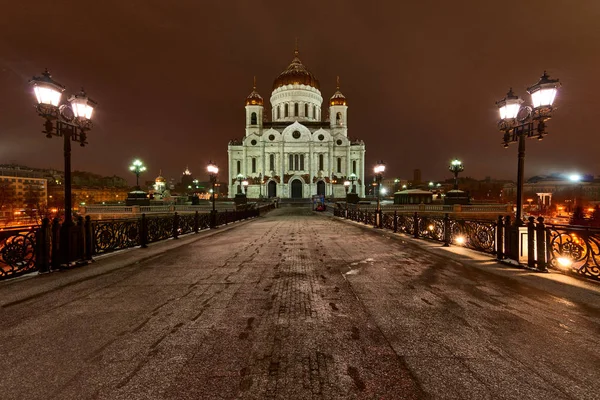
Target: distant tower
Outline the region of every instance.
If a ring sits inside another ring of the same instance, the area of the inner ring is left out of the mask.
[[[329,112],[330,126],[332,129],[339,130],[347,137],[347,102],[345,96],[341,93],[340,89],[339,76],[337,78],[337,90],[331,98]]]
[[[187,186],[192,185],[193,181],[193,177],[192,174],[187,166],[186,167],[186,168],[182,175],[181,182],[182,185],[187,188]]]
[[[413,184],[417,185],[421,183],[421,170],[419,169],[415,169],[413,172]]]
[[[253,90],[247,98],[245,107],[246,111],[246,136],[252,133],[256,133],[256,131],[262,129],[263,123],[263,119],[264,103],[263,99],[256,90],[256,76],[254,78]]]

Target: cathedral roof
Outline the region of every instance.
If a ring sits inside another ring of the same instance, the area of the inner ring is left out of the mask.
[[[332,96],[330,100],[330,104],[331,106],[340,105],[347,105],[347,102],[345,96],[340,92],[339,77],[338,75],[337,80],[337,89],[333,96]]]
[[[155,180],[155,182],[166,182],[166,180],[163,176],[162,178],[162,169],[159,173],[159,175]]]
[[[246,105],[258,105],[263,106],[264,102],[263,99],[256,90],[256,77],[254,77],[254,83],[253,90],[247,98],[246,101]]]
[[[276,89],[282,86],[293,84],[301,84],[313,87],[314,88],[319,89],[319,82],[316,78],[302,63],[298,56],[298,50],[295,50],[295,56],[291,63],[275,80],[273,85],[273,89]]]

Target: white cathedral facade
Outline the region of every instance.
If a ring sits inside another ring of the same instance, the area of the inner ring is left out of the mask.
[[[348,108],[346,99],[339,90],[339,80],[337,90],[329,102],[329,120],[322,121],[322,98],[318,81],[299,59],[297,49],[293,61],[274,81],[271,97],[271,122],[267,121],[262,97],[257,93],[255,83],[253,92],[246,98],[246,126],[244,139],[231,141],[228,146],[229,198],[245,190],[241,183],[247,179],[248,185],[245,191],[248,197],[310,198],[314,195],[345,197],[344,181],[351,181],[350,191],[364,197],[364,178],[365,146],[362,141],[351,141],[348,137],[347,112]]]

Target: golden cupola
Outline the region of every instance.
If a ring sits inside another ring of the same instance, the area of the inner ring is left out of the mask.
[[[256,77],[254,77],[253,91],[250,93],[246,100],[246,105],[256,105],[263,106],[264,102],[262,97],[260,95],[256,90]]]
[[[330,100],[330,105],[333,106],[340,105],[347,106],[347,102],[345,96],[341,93],[340,88],[339,79],[339,75],[337,78],[337,86],[336,91]]]

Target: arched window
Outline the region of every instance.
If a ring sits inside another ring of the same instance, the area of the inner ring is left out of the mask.
[[[288,170],[292,171],[293,169],[294,171],[294,159],[293,154],[289,154],[288,166]]]
[[[284,117],[288,117],[289,113],[289,109],[288,104],[285,104],[284,107]]]
[[[252,125],[256,125],[257,123],[257,116],[256,112],[253,112],[251,115],[251,119],[250,124]]]
[[[294,156],[294,170],[298,170],[299,164],[299,155],[297,154],[295,155]]]
[[[337,125],[341,125],[342,123],[342,116],[341,112],[338,112],[336,115],[336,123]]]
[[[337,169],[338,173],[341,173],[342,171],[342,159],[343,158],[339,157],[337,159]]]
[[[318,163],[318,170],[320,170],[320,171],[324,170],[324,156],[323,154],[319,154]]]
[[[299,115],[299,107],[298,103],[295,103],[294,106],[294,116],[298,117]]]
[[[299,170],[303,171],[304,169],[304,154],[301,154],[300,157],[300,163]]]
[[[305,104],[304,111],[305,117],[309,118],[307,117],[309,117],[309,109],[308,104]]]
[[[241,161],[237,161],[237,174],[241,174]]]
[[[356,160],[353,160],[352,165],[352,171],[355,175],[356,173],[356,167],[357,163]]]
[[[313,105],[313,119],[314,119],[318,118],[316,116],[316,106]]]
[[[280,119],[281,118],[280,113],[280,106],[278,106],[277,109],[277,119]]]
[[[273,154],[272,153],[269,157],[269,169],[270,171],[274,171],[275,169],[275,155]]]
[[[256,173],[256,158],[252,158],[252,173]]]

